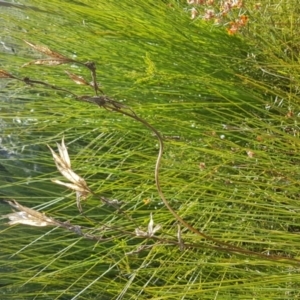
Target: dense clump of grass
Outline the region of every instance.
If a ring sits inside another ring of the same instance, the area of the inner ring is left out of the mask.
[[[54,67],[34,66],[19,68],[23,64],[42,56],[23,44],[23,39],[48,46],[71,58],[83,61],[91,60],[97,63],[99,79],[106,94],[127,105],[161,132],[165,139],[165,150],[160,171],[161,185],[167,198],[178,214],[195,227],[215,238],[258,253],[282,256],[286,258],[299,258],[298,235],[299,224],[298,183],[298,68],[297,36],[295,30],[299,14],[296,3],[263,1],[260,10],[251,11],[252,3],[247,1],[249,23],[240,35],[229,36],[223,28],[213,28],[210,23],[191,21],[180,2],[149,1],[138,4],[132,1],[96,3],[92,1],[72,2],[50,1],[42,4],[38,1],[29,1],[27,9],[6,8],[0,14],[1,21],[6,24],[0,58],[1,68],[19,76],[40,79],[82,95],[92,93],[89,89],[74,85],[65,74],[64,69],[88,77],[89,73],[85,69],[71,65]],[[2,242],[0,275],[1,293],[11,299],[218,299],[295,299],[299,293],[298,263],[284,259],[275,261],[253,255],[246,255],[215,249],[213,244],[181,227],[182,237],[186,243],[198,244],[198,248],[180,250],[172,245],[159,244],[134,254],[126,254],[145,244],[152,245],[155,241],[139,239],[116,230],[114,241],[93,242],[56,228],[9,227],[1,222]],[[53,146],[64,136],[68,145],[73,167],[97,193],[126,202],[123,208],[141,227],[146,228],[152,211],[155,223],[163,226],[157,236],[177,236],[177,224],[158,196],[153,179],[154,166],[158,149],[157,142],[150,132],[140,124],[130,119],[75,100],[68,94],[35,86],[27,86],[13,80],[2,80],[1,129],[2,133],[1,182],[3,197],[16,199],[24,205],[38,208],[57,219],[88,227],[91,234],[98,233],[102,225],[121,226],[125,231],[134,232],[136,225],[92,197],[83,204],[84,216],[77,212],[74,194],[54,185],[49,179],[59,177],[46,144]],[[9,212],[8,208],[2,205],[2,212]]]

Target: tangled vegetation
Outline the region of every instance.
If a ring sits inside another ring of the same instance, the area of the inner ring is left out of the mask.
[[[1,93],[3,97],[1,115],[1,173],[4,219],[9,219],[9,225],[1,223],[1,236],[6,245],[0,258],[1,266],[0,292],[11,299],[247,299],[295,299],[299,295],[298,192],[298,69],[297,27],[299,15],[294,1],[237,2],[234,20],[221,23],[227,27],[227,32],[202,19],[200,12],[204,5],[213,6],[216,2],[190,1],[182,3],[175,1],[152,1],[135,6],[131,2],[96,4],[91,1],[68,3],[53,0],[41,5],[38,1],[29,1],[28,5],[8,6],[0,17],[7,29],[1,39]],[[186,11],[187,4],[198,10],[192,21]],[[58,171],[70,182],[50,178],[58,176],[51,159],[51,153]],[[231,1],[221,1],[218,14],[224,17],[223,8]],[[51,145],[62,140],[56,153]],[[235,31],[231,22],[241,22]],[[17,211],[11,213],[7,203]]]

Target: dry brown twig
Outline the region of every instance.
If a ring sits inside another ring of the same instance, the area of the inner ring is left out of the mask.
[[[85,180],[74,172],[71,168],[71,161],[66,147],[64,141],[64,137],[62,143],[57,145],[59,151],[59,155],[56,154],[52,148],[48,144],[48,147],[50,150],[57,168],[62,175],[72,183],[66,183],[56,179],[51,181],[55,183],[66,187],[76,192],[76,199],[78,210],[82,212],[81,202],[81,198],[85,199],[91,192]]]
[[[30,208],[23,206],[20,204],[15,200],[6,200],[7,203],[13,208],[18,210],[18,212],[15,212],[2,216],[3,218],[7,218],[10,220],[8,224],[11,225],[17,224],[21,224],[35,226],[39,227],[50,226],[58,226],[59,224],[57,221],[50,217],[48,217],[44,214]]]

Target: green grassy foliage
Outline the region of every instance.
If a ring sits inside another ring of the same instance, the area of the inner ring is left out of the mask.
[[[0,20],[6,26],[0,37],[0,68],[20,77],[42,80],[69,90],[78,95],[93,95],[92,90],[75,84],[65,75],[64,70],[89,78],[87,69],[70,64],[53,67],[41,66],[19,67],[26,62],[46,57],[27,46],[23,40],[48,47],[66,56],[84,62],[88,60],[97,62],[98,79],[106,94],[130,107],[162,133],[165,140],[165,150],[160,171],[161,186],[169,202],[179,215],[196,228],[221,241],[259,253],[299,259],[299,178],[298,169],[299,54],[297,29],[299,24],[298,1],[261,1],[261,9],[254,10],[254,1],[246,1],[243,9],[249,17],[249,24],[237,36],[229,36],[224,28],[216,28],[200,19],[191,21],[185,2],[171,1],[35,1],[25,1],[26,8],[1,7]],[[68,94],[37,86],[27,86],[11,79],[0,79],[1,107],[0,116],[1,144],[0,169],[1,193],[5,199],[12,198],[29,207],[35,207],[60,220],[87,227],[87,232],[100,235],[104,224],[111,227],[104,235],[114,236],[113,240],[102,242],[88,240],[57,228],[35,228],[21,225],[9,227],[1,220],[0,299],[247,299],[296,299],[299,294],[299,263],[285,259],[276,261],[258,256],[235,253],[214,248],[214,244],[181,227],[183,241],[198,245],[182,251],[176,246],[131,236],[137,226],[146,229],[152,211],[155,223],[163,226],[156,236],[176,239],[177,223],[159,198],[154,181],[154,167],[158,150],[157,140],[143,125],[125,116],[107,111],[91,104],[76,101]],[[75,194],[51,182],[51,178],[60,178],[46,144],[54,148],[64,135],[75,171],[83,177],[94,191],[109,198],[123,200],[126,213],[134,218],[134,223],[93,197],[82,203],[85,215],[80,215],[76,207]],[[154,245],[136,254],[125,254],[143,245]],[[10,212],[8,205],[1,204],[1,215]]]

